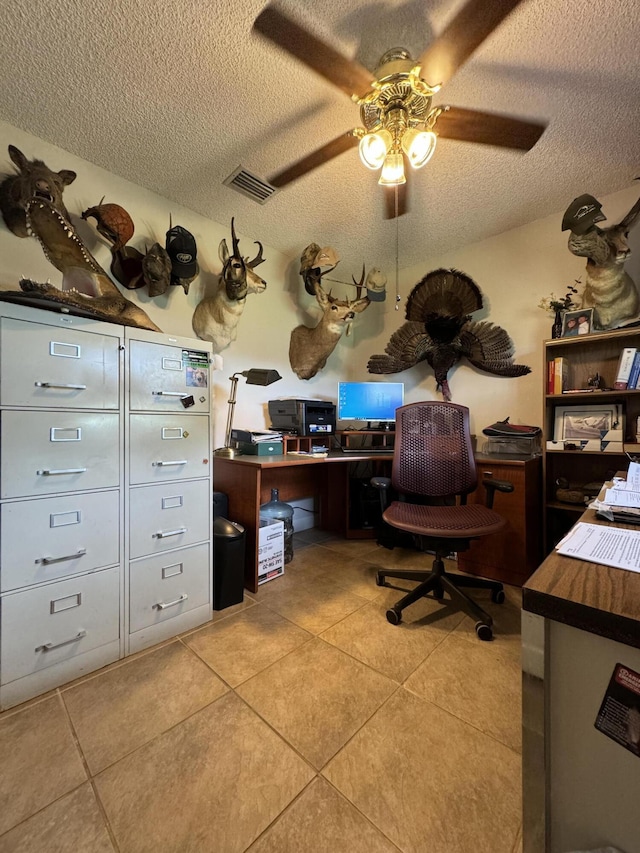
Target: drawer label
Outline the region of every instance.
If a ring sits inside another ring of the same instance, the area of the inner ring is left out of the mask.
[[[184,503],[183,495],[177,495],[175,496],[168,496],[162,498],[162,510],[182,507]]]
[[[82,441],[82,428],[62,428],[50,427],[50,442],[57,442]]]
[[[167,357],[163,357],[162,362],[162,368],[165,370],[182,371],[182,362],[174,358]]]
[[[182,574],[184,570],[182,562],[164,567],[162,567],[162,579],[166,579]]]
[[[74,358],[78,359],[81,358],[81,349],[80,345],[66,343],[54,341],[50,341],[49,354],[56,357]]]
[[[181,439],[185,437],[183,433],[183,429],[179,427],[171,428],[173,427],[162,427],[162,440],[170,440]]]
[[[81,511],[77,510],[73,511],[54,513],[50,514],[50,528],[72,525],[81,523]]]
[[[50,605],[50,613],[53,614],[77,607],[81,606],[82,596],[81,592],[76,594],[55,600],[51,600]]]

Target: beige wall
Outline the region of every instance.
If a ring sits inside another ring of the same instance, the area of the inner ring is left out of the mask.
[[[306,319],[310,325],[318,318],[312,298],[305,293],[298,273],[299,257],[289,259],[269,246],[269,234],[247,234],[240,219],[235,222],[243,253],[253,253],[253,240],[263,241],[266,261],[258,269],[269,285],[263,294],[249,296],[235,342],[223,352],[223,368],[214,373],[216,407],[215,446],[222,444],[231,373],[261,366],[277,368],[284,379],[268,389],[240,384],[234,425],[257,429],[267,426],[266,402],[271,398],[303,398],[335,400],[339,379],[371,379],[365,368],[370,354],[383,351],[389,336],[403,323],[405,298],[423,275],[439,266],[453,266],[472,276],[485,296],[485,309],[473,319],[486,319],[505,327],[514,341],[517,361],[532,366],[532,375],[513,379],[489,376],[462,361],[449,375],[454,401],[470,406],[473,429],[478,432],[489,423],[509,415],[514,423],[540,423],[542,415],[542,340],[550,335],[551,318],[537,307],[539,300],[553,291],[560,295],[584,271],[584,262],[567,251],[560,210],[544,219],[442,255],[430,254],[425,234],[425,261],[416,267],[402,269],[402,229],[410,224],[400,222],[400,311],[394,311],[395,280],[390,268],[387,301],[373,304],[355,320],[352,336],[341,340],[324,370],[310,381],[298,380],[289,367],[288,348],[291,329]],[[196,238],[201,273],[186,297],[180,287],[151,300],[145,290],[127,291],[165,332],[193,336],[191,316],[204,291],[211,292],[221,268],[217,250],[222,237],[230,243],[230,224],[209,220],[7,124],[0,122],[0,172],[13,172],[6,147],[13,143],[30,159],[40,158],[52,169],[74,169],[79,176],[65,191],[65,203],[83,239],[101,264],[108,269],[111,253],[93,225],[78,218],[81,211],[104,200],[122,205],[132,216],[137,230],[130,244],[140,249],[158,240],[163,246],[170,219],[191,231]],[[16,289],[20,277],[60,284],[62,275],[46,260],[36,240],[15,238],[0,222],[0,289]],[[405,382],[407,402],[437,397],[432,372],[425,362],[393,378]],[[601,199],[610,224],[619,220],[639,197],[640,189],[635,186]],[[626,268],[640,284],[640,226],[632,235],[636,254]],[[342,259],[339,277],[358,275],[362,259]],[[353,290],[333,285],[335,296],[353,295]],[[225,187],[212,187],[212,192],[232,192]],[[589,189],[588,179],[575,195]],[[321,233],[314,238],[322,244]]]

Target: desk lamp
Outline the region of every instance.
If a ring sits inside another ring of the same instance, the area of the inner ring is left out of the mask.
[[[237,387],[240,376],[245,376],[247,384],[267,386],[281,379],[282,378],[276,369],[250,369],[245,371],[235,373],[230,377],[231,387],[228,403],[229,407],[228,410],[225,434],[225,446],[219,448],[214,451],[214,456],[229,458],[234,458],[235,452],[231,445],[231,438],[232,426],[237,394]]]

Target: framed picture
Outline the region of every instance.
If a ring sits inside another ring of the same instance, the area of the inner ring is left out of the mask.
[[[602,431],[607,431],[621,426],[621,413],[619,404],[595,404],[591,405],[557,406],[554,413],[554,440],[558,441],[563,440],[578,440],[600,439]]]
[[[562,331],[561,336],[565,337],[589,334],[593,328],[593,320],[594,308],[583,309],[571,311],[564,311],[563,316]]]

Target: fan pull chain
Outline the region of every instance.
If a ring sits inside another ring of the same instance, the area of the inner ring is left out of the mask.
[[[401,299],[399,291],[399,228],[398,205],[398,185],[394,185],[395,203],[395,212],[396,234],[396,246],[395,269],[396,299],[395,310],[399,311],[399,303]]]

